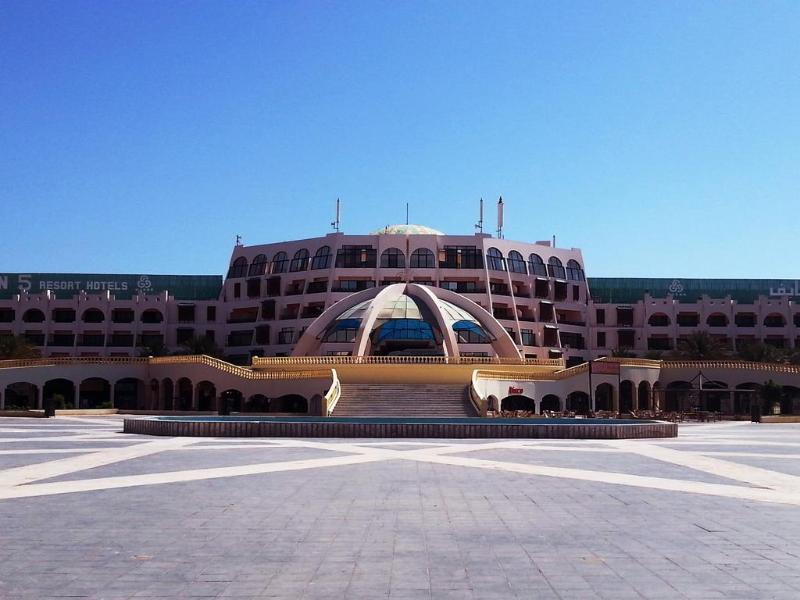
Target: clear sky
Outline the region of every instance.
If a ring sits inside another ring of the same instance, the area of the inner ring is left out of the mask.
[[[589,276],[800,277],[800,2],[646,2],[327,2],[2,1],[0,9],[0,272],[224,273],[237,232],[247,245],[316,236],[329,232],[336,197],[343,199],[343,231],[356,234],[405,220],[405,202],[410,202],[411,221],[454,233],[472,233],[480,196],[487,200],[487,229],[495,229],[494,203],[501,194],[507,203],[505,238],[532,241],[557,236],[558,246],[582,247]]]

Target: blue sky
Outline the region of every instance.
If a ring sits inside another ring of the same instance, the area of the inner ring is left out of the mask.
[[[223,273],[237,232],[249,244],[317,236],[329,231],[336,197],[343,199],[343,231],[357,234],[405,219],[405,203],[410,202],[411,220],[454,233],[472,233],[480,196],[491,206],[501,193],[507,203],[505,238],[532,241],[557,235],[558,245],[582,249],[590,276],[799,277],[798,210],[800,167],[800,3],[794,2],[256,2],[6,2],[0,3],[0,207],[4,226],[0,246],[0,272]],[[486,222],[494,230],[494,209]]]

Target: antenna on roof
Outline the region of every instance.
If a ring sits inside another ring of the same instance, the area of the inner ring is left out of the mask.
[[[237,234],[235,238],[235,245],[238,246],[242,246],[242,236],[238,234]]]
[[[410,203],[406,202],[406,225],[410,224],[409,223],[409,204]]]
[[[503,227],[503,216],[504,206],[502,196],[500,196],[497,206],[497,235],[498,239],[502,239],[503,237],[502,231]]]
[[[335,232],[339,232],[340,224],[340,200],[341,199],[337,198],[336,203],[336,209],[335,220],[331,224]]]
[[[483,200],[481,197],[480,200],[479,219],[478,221],[475,225],[476,230],[480,233],[483,233]]]

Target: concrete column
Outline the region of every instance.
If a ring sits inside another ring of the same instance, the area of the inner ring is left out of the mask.
[[[633,410],[638,411],[639,409],[639,385],[641,382],[634,384],[632,381],[632,406]]]

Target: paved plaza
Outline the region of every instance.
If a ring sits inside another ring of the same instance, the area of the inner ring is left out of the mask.
[[[461,599],[528,598],[576,599],[681,598],[800,599],[800,425],[721,423],[681,426],[678,439],[617,441],[349,440],[158,438],[121,434],[121,418],[58,418],[49,420],[4,418],[0,423],[0,599],[59,598],[444,598]]]

